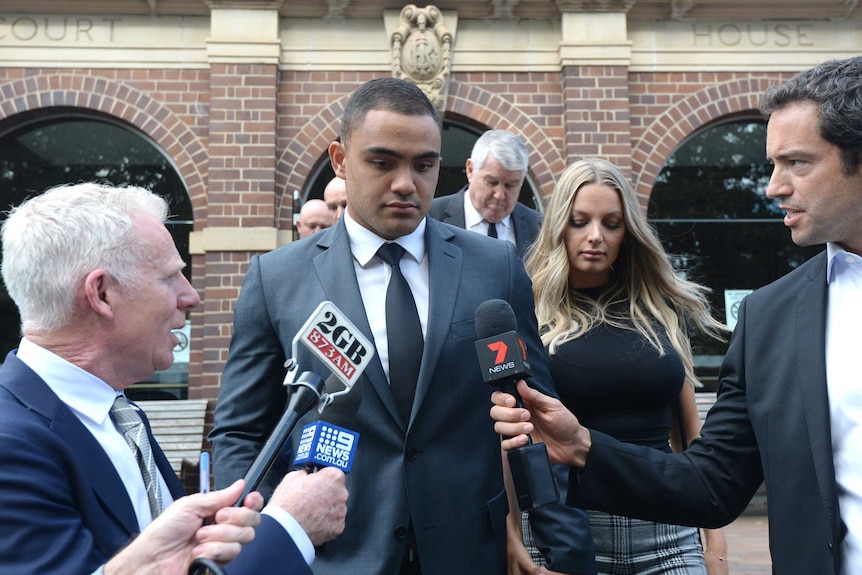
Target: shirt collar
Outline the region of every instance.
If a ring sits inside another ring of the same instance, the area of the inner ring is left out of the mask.
[[[826,274],[827,283],[831,283],[836,279],[836,275],[843,264],[862,264],[862,258],[858,255],[848,252],[836,243],[830,242],[826,245],[827,255],[827,276]]]
[[[16,356],[35,372],[69,408],[99,425],[103,424],[109,413],[118,392],[101,379],[26,338],[22,338]]]
[[[366,267],[376,254],[379,249],[387,241],[353,220],[346,210],[342,217],[345,221],[345,225],[348,235],[353,256],[362,268]],[[412,257],[417,262],[422,262],[425,254],[425,237],[426,221],[424,217],[417,227],[411,234],[399,237],[393,241],[403,247]]]
[[[466,190],[464,196],[465,229],[471,230],[471,229],[485,220],[473,205],[469,195],[469,190]],[[496,224],[499,226],[501,225],[508,230],[511,226],[511,213]]]

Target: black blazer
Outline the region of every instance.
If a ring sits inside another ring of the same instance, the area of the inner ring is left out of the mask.
[[[775,282],[749,295],[740,306],[739,320],[720,371],[717,400],[706,420],[701,439],[695,440],[684,454],[670,455],[621,443],[594,431],[585,469],[573,474],[569,504],[663,522],[711,527],[727,525],[743,511],[765,478],[773,572],[787,575],[840,573],[840,550],[847,529],[840,517],[833,460],[826,378],[825,343],[827,301],[826,260],[825,251]]]
[[[517,203],[511,215],[516,239],[516,250],[520,258],[524,260],[530,247],[537,237],[541,225],[542,217],[541,213],[528,207],[521,203]],[[465,229],[464,198],[467,189],[467,185],[457,193],[437,198],[432,201],[432,205],[428,215],[435,219]]]

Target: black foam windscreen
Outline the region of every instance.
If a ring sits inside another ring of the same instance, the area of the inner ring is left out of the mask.
[[[486,301],[479,305],[476,311],[474,320],[477,338],[482,339],[493,337],[503,333],[517,330],[517,323],[514,312],[511,306],[507,301],[500,299],[492,299]]]

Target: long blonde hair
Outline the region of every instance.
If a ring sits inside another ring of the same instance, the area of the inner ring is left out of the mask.
[[[527,270],[532,280],[538,321],[543,343],[553,355],[560,345],[579,337],[599,323],[605,323],[627,329],[637,329],[661,355],[665,354],[657,326],[667,333],[671,343],[683,362],[687,381],[694,385],[700,385],[694,373],[692,352],[689,337],[689,325],[719,339],[727,328],[710,315],[707,297],[709,288],[682,278],[675,271],[654,230],[648,223],[631,185],[617,167],[605,160],[591,158],[578,161],[567,167],[561,175],[553,193],[538,236],[526,264]],[[564,235],[570,221],[573,204],[579,190],[586,184],[604,185],[616,190],[620,197],[625,225],[625,240],[614,263],[609,285],[598,299],[594,300],[570,289],[568,284],[569,264]],[[619,312],[621,302],[628,302],[627,315]]]

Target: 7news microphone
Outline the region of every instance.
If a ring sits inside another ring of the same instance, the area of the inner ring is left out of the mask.
[[[515,397],[517,406],[522,407],[522,401],[516,390],[516,381],[532,376],[523,339],[517,334],[517,321],[510,305],[506,300],[494,299],[482,303],[475,312],[475,326],[478,339],[476,347],[484,381]],[[559,494],[544,443],[533,444],[531,440],[528,445],[508,451],[508,459],[519,508],[524,511],[559,502]]]

